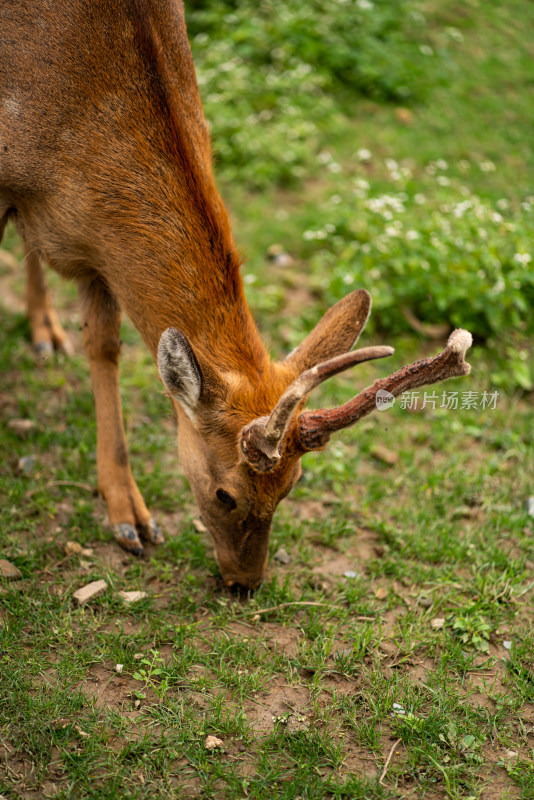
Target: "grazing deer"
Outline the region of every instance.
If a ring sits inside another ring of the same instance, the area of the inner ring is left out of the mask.
[[[368,317],[371,300],[366,290],[354,291],[330,309],[301,345],[284,362],[271,362],[245,301],[237,254],[226,212],[213,181],[209,139],[185,28],[183,7],[180,0],[0,0],[0,234],[8,218],[13,219],[26,246],[27,298],[34,345],[40,351],[69,346],[50,304],[43,275],[43,262],[78,282],[83,338],[89,362],[96,407],[98,482],[120,545],[138,556],[143,553],[142,539],[157,543],[163,539],[132,476],[123,426],[118,379],[120,311],[127,313],[156,359],[177,416],[180,460],[214,543],[217,560],[225,583],[256,587],[266,570],[271,519],[277,505],[298,481],[302,453],[323,448],[332,434],[372,411],[379,388],[396,395],[405,390],[470,372],[463,358],[472,338],[466,331],[454,331],[445,350],[379,381],[338,409],[304,411],[309,393],[321,382],[361,362],[393,353],[388,346],[351,351]]]

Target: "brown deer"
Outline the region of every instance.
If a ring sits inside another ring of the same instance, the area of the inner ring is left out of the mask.
[[[332,434],[373,410],[379,388],[396,395],[405,390],[470,372],[463,358],[472,338],[466,331],[454,331],[444,351],[381,380],[338,409],[303,411],[309,393],[322,381],[361,362],[391,354],[391,347],[375,347],[351,351],[370,313],[370,296],[364,289],[353,292],[330,309],[302,344],[283,362],[271,362],[245,301],[238,257],[225,210],[213,181],[209,139],[187,39],[182,2],[171,0],[0,0],[0,233],[9,217],[14,221],[27,248],[28,308],[34,345],[40,352],[69,345],[50,305],[43,274],[43,261],[79,286],[84,344],[89,360],[96,407],[98,482],[120,545],[139,556],[143,551],[142,539],[157,543],[163,540],[132,477],[123,427],[118,378],[120,311],[126,311],[154,356],[177,415],[180,460],[213,541],[221,573],[228,585],[258,586],[267,565],[269,533],[273,511],[299,479],[301,454],[324,447]]]

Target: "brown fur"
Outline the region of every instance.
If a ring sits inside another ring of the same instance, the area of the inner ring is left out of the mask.
[[[49,304],[40,258],[65,277],[77,280],[81,296],[84,343],[90,363],[97,415],[99,488],[107,500],[110,522],[121,526],[120,543],[140,553],[137,532],[146,532],[151,518],[130,471],[118,389],[119,327],[121,309],[128,314],[154,356],[163,330],[177,327],[190,342],[204,378],[202,405],[193,421],[177,401],[180,457],[215,543],[221,569],[227,581],[256,586],[264,575],[271,517],[279,500],[288,492],[300,473],[297,453],[290,454],[268,475],[257,475],[244,462],[239,449],[240,429],[254,418],[269,413],[302,366],[342,351],[354,339],[353,302],[349,301],[285,364],[271,363],[246,304],[228,217],[213,181],[209,140],[186,35],[182,2],[170,0],[0,0],[0,232],[10,216],[28,247],[29,305],[34,341],[62,345],[65,339]],[[237,509],[228,512],[214,497],[219,486],[237,498]],[[329,331],[350,327],[329,344]]]

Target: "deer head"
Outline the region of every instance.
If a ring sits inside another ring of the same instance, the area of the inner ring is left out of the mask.
[[[436,356],[414,363],[385,378],[378,380],[347,403],[336,408],[305,412],[304,406],[312,390],[325,380],[362,362],[391,355],[394,351],[389,346],[350,350],[362,331],[370,312],[371,298],[365,290],[357,290],[332,307],[299,347],[283,362],[271,364],[269,372],[254,383],[244,364],[242,377],[227,376],[194,353],[190,343],[177,329],[169,328],[162,334],[158,351],[158,364],[161,376],[174,401],[178,418],[178,439],[180,459],[206,525],[212,536],[221,573],[227,584],[253,588],[260,584],[266,571],[271,520],[278,503],[288,494],[300,476],[300,460],[303,453],[324,448],[333,432],[352,425],[376,407],[376,394],[381,388],[396,396],[406,390],[469,373],[470,368],[463,358],[473,339],[467,331],[457,330],[451,334],[446,348]]]

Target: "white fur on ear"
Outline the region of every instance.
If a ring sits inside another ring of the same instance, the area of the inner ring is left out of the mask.
[[[202,374],[196,358],[187,338],[176,328],[167,328],[161,336],[158,348],[157,362],[159,371],[164,384],[171,394],[184,408],[191,418],[197,407],[202,389]]]

